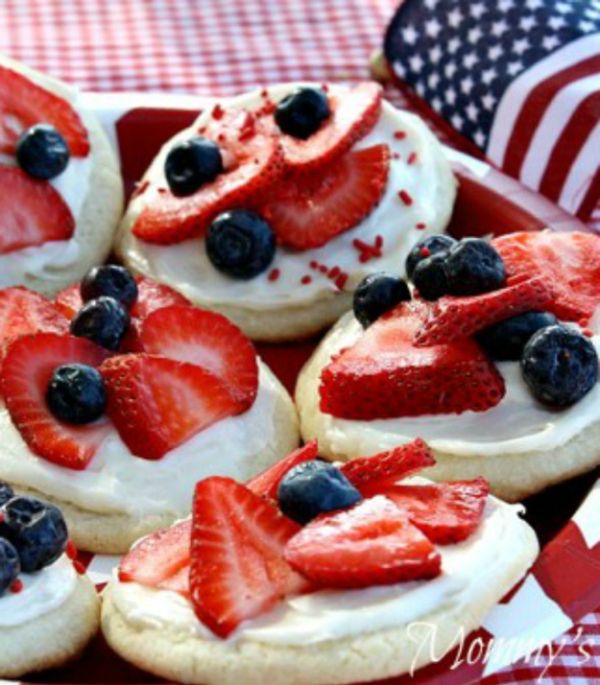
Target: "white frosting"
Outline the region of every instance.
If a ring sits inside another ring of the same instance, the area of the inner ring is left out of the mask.
[[[253,620],[243,623],[226,641],[233,643],[245,640],[287,645],[304,645],[402,626],[438,609],[465,610],[473,600],[476,589],[494,585],[514,558],[530,546],[533,533],[519,518],[521,507],[508,505],[491,497],[486,506],[483,519],[477,531],[464,542],[437,548],[442,556],[442,574],[433,580],[409,582],[349,591],[321,591],[284,600],[273,610]],[[121,583],[114,581],[112,588],[112,597],[118,609],[130,624],[187,634],[205,639],[219,639],[197,619],[188,600],[174,592],[147,588],[135,583]]]
[[[309,266],[313,260],[330,268],[337,266],[350,275],[344,290],[351,291],[366,274],[383,270],[402,272],[406,256],[414,244],[427,234],[443,231],[445,219],[439,206],[449,202],[448,196],[441,202],[440,197],[449,193],[447,186],[450,172],[440,146],[420,119],[413,115],[399,111],[384,101],[380,119],[370,134],[358,142],[354,149],[369,147],[375,144],[388,143],[391,152],[400,154],[400,159],[391,159],[387,188],[378,207],[357,226],[335,238],[322,247],[299,252],[278,246],[275,258],[268,270],[249,281],[231,279],[216,270],[206,255],[204,241],[201,237],[170,246],[154,245],[137,239],[132,235],[127,237],[126,252],[134,267],[157,280],[169,283],[193,300],[234,304],[251,310],[279,307],[283,304],[303,304],[332,295],[338,291],[332,280]],[[210,115],[209,108],[190,128],[181,132],[164,147],[152,164],[145,177],[151,184],[143,194],[133,200],[128,211],[130,215],[142,210],[149,198],[155,196],[159,187],[167,187],[163,169],[166,154],[176,141],[186,139],[199,128]],[[378,234],[384,238],[383,257],[361,264],[358,251],[352,244],[356,238],[373,245]],[[225,106],[251,109],[258,108],[266,102],[258,90],[227,101]],[[269,97],[276,102],[287,94],[292,86],[284,85],[269,88]],[[404,188],[414,200],[412,206],[405,206],[396,194]],[[281,272],[277,281],[270,281],[267,274],[276,268]],[[401,130],[407,135],[403,140],[394,139],[394,133]],[[301,279],[308,274],[313,280],[308,284],[301,284]],[[410,153],[416,153],[416,162],[408,164]],[[415,228],[421,221],[427,226],[425,230]]]
[[[342,453],[364,449],[366,454],[386,450],[420,436],[434,449],[459,455],[488,456],[552,449],[564,444],[588,426],[600,420],[600,384],[596,384],[592,390],[573,406],[558,410],[544,406],[534,399],[523,378],[519,362],[499,362],[496,366],[506,383],[506,394],[499,404],[484,412],[467,411],[460,414],[446,414],[361,421],[337,418],[327,414],[321,414],[325,432],[333,450]],[[338,351],[352,345],[360,337],[362,329],[354,317],[348,313],[324,342],[322,352],[325,364]],[[600,355],[600,336],[596,335],[591,339]]]
[[[88,467],[82,471],[71,470],[57,466],[32,453],[22,438],[5,408],[0,408],[0,434],[3,438],[0,453],[0,472],[3,478],[14,484],[34,488],[46,494],[91,510],[135,514],[165,513],[181,516],[189,512],[195,482],[210,475],[223,475],[245,480],[256,472],[256,460],[252,458],[270,446],[278,429],[274,424],[273,415],[278,393],[282,391],[274,379],[261,365],[259,376],[259,392],[251,408],[242,414],[226,418],[198,433],[159,460],[147,460],[133,456],[114,429],[103,442]]]
[[[20,625],[40,617],[62,606],[68,599],[75,589],[77,575],[72,563],[64,554],[53,564],[36,573],[30,574],[23,573],[19,577],[23,584],[22,591],[13,594],[9,589],[0,599],[0,628],[8,628]]]

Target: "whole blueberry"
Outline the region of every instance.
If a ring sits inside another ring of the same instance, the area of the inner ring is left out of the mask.
[[[48,180],[56,177],[66,169],[71,155],[66,141],[57,129],[47,124],[37,124],[23,132],[16,143],[16,155],[17,161],[22,170],[30,176],[40,180]]]
[[[446,272],[446,252],[438,252],[418,262],[412,274],[412,280],[420,295],[425,299],[431,301],[436,300],[448,293],[448,286]]]
[[[332,464],[318,460],[311,460],[298,465],[290,470],[284,477],[279,485],[278,492],[278,500],[281,511],[290,518],[302,524],[306,523],[322,513],[350,507],[361,500],[361,496],[359,492],[338,468]]]
[[[84,337],[109,350],[117,350],[129,327],[130,319],[128,312],[118,301],[111,297],[101,296],[86,303],[79,311],[71,322],[70,330],[73,335],[80,337]]]
[[[95,421],[105,413],[107,398],[106,391],[102,376],[97,369],[83,364],[73,363],[62,365],[55,369],[47,388],[46,401],[50,410],[55,417],[62,421],[74,424],[85,424]]]
[[[479,343],[493,360],[500,361],[520,361],[525,346],[535,332],[541,329],[558,323],[556,317],[549,312],[531,311],[510,318],[500,322],[480,332],[477,337]]]
[[[233,278],[240,279],[251,279],[267,269],[275,256],[275,236],[269,224],[260,216],[252,211],[244,209],[232,209],[221,214],[212,222],[208,230],[206,240],[206,250],[211,263],[221,272]]]
[[[492,291],[501,287],[505,284],[506,276],[505,266],[500,256],[493,246],[484,240],[476,238],[468,238],[460,241],[449,250],[446,260],[446,274],[448,285],[448,294],[460,296],[474,295]]]
[[[408,278],[412,279],[413,274],[417,264],[431,255],[440,253],[447,254],[449,250],[457,241],[453,238],[447,235],[432,235],[416,243],[410,252],[406,260],[405,265],[406,273]]]
[[[275,111],[275,121],[282,132],[298,139],[306,139],[318,130],[323,122],[329,117],[331,113],[327,96],[323,90],[315,88],[304,87],[297,89],[279,102]]]
[[[524,348],[521,365],[523,377],[531,392],[538,401],[554,407],[565,407],[575,404],[592,389],[598,380],[598,357],[595,347],[589,339],[573,329],[563,325],[553,325],[539,330],[533,335]]]
[[[221,153],[217,144],[205,137],[197,136],[172,147],[165,160],[164,169],[166,180],[173,194],[179,196],[189,195],[197,191],[201,186],[214,180],[223,170],[223,163]]]
[[[361,281],[354,292],[353,301],[353,310],[356,317],[363,327],[366,328],[383,314],[401,302],[411,300],[411,293],[406,283],[403,279],[384,273],[370,274]]]
[[[3,504],[14,496],[14,493],[11,487],[6,483],[0,481],[0,506],[4,505]]]
[[[86,302],[101,296],[106,296],[114,298],[129,309],[136,302],[138,295],[138,288],[135,279],[126,267],[112,264],[93,267],[81,282],[80,291],[82,300]]]
[[[3,518],[0,524],[0,536],[9,540],[15,548],[18,554],[22,571],[28,573],[38,571],[56,561],[65,550],[68,539],[67,527],[61,512],[54,506],[29,497],[22,497],[18,496],[11,499],[0,508]]]
[[[21,569],[18,553],[14,546],[6,539],[0,537],[0,597],[6,592],[17,578]]]

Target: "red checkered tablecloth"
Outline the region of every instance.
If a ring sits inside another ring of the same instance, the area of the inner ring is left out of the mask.
[[[369,77],[368,61],[372,52],[381,47],[384,30],[398,0],[0,0],[0,51],[91,91],[153,91],[229,95],[263,84],[299,79],[321,81],[357,81]],[[600,681],[600,608],[552,644],[552,654],[517,664],[485,680],[485,684],[538,682],[577,685]],[[391,86],[386,95],[397,104],[404,104],[403,97]]]

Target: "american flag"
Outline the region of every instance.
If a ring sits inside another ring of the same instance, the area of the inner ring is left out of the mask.
[[[596,215],[600,201],[600,0],[404,0],[388,29],[385,44],[385,54],[397,77],[408,85],[456,130],[469,139],[499,168],[586,221]]]

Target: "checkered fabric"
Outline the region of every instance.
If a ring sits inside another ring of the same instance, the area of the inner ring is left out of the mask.
[[[0,51],[91,91],[145,91],[229,95],[263,84],[300,79],[320,81],[357,81],[369,77],[368,59],[373,50],[381,48],[384,31],[398,0],[0,0]],[[546,654],[518,663],[482,680],[487,684],[536,682],[576,685],[600,681],[600,610],[581,619],[576,613],[576,588],[565,579],[564,585],[549,583],[542,564],[528,581],[486,618],[482,632],[502,635],[508,617],[516,607],[523,635],[535,624],[552,621],[552,637],[558,624],[567,632],[552,644],[552,659]],[[88,566],[96,582],[103,582],[115,560],[97,556]],[[597,507],[582,515],[573,530],[597,529]],[[408,104],[396,88],[389,86],[387,96],[397,104]],[[581,552],[581,544],[598,545],[598,539],[570,540],[566,541]],[[600,572],[587,581],[592,589],[600,584]],[[433,677],[430,682],[450,682]],[[565,614],[560,607],[572,608]],[[451,682],[466,682],[455,677]]]

